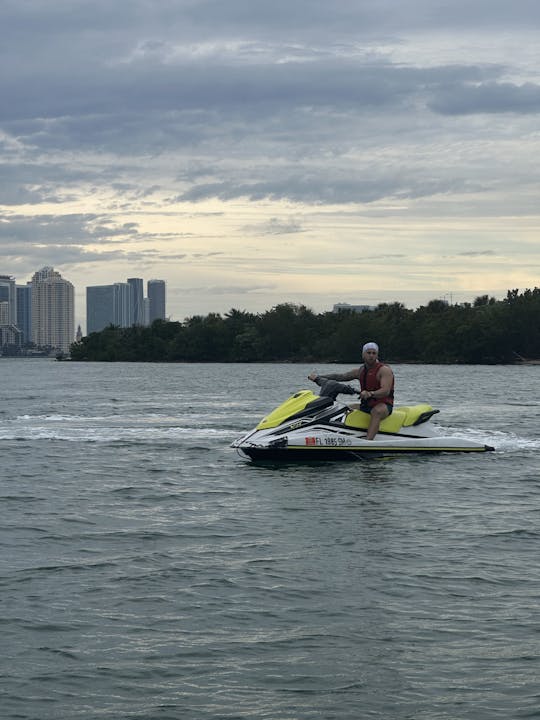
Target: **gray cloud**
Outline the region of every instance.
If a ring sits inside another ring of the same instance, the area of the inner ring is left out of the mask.
[[[294,108],[329,108],[363,114],[377,108],[405,108],[432,87],[439,95],[444,89],[491,81],[501,71],[494,67],[466,66],[415,68],[391,65],[384,58],[344,57],[319,57],[310,52],[305,62],[279,61],[280,47],[275,47],[276,56],[263,63],[253,62],[237,65],[227,59],[181,60],[174,64],[155,63],[89,70],[75,65],[51,76],[49,68],[35,69],[0,83],[4,100],[0,110],[0,119],[8,130],[14,131],[27,141],[45,147],[65,148],[90,145],[106,148],[111,145],[121,151],[129,137],[134,144],[147,137],[148,148],[164,146],[165,142],[183,145],[203,141],[203,127],[268,117],[269,112],[280,116]]]
[[[490,82],[477,85],[463,85],[441,88],[435,92],[432,100],[428,103],[430,108],[436,112],[451,115],[486,113],[511,113],[536,114],[540,112],[540,85],[529,83],[519,85],[508,83],[497,83]]]
[[[244,226],[243,231],[247,233],[252,233],[264,235],[282,235],[295,234],[304,232],[304,228],[295,219],[283,219],[274,217],[267,221],[258,225],[252,225]]]
[[[494,256],[498,254],[492,250],[486,250],[484,251],[470,251],[459,253],[457,254],[460,256],[478,257],[487,256]]]
[[[335,172],[328,167],[324,176],[317,173],[309,174],[291,169],[270,180],[246,184],[236,183],[232,180],[213,183],[194,185],[180,197],[182,201],[198,202],[211,198],[218,198],[225,201],[243,197],[253,200],[274,199],[288,199],[315,204],[350,203],[372,203],[387,197],[402,198],[419,198],[447,192],[458,187],[464,192],[472,191],[464,177],[460,182],[454,178],[427,178],[407,176],[401,170],[393,169],[387,175],[368,177],[356,177],[363,174],[363,169],[356,170],[352,169],[346,178],[343,172]],[[268,175],[277,175],[271,171]]]
[[[19,243],[44,243],[51,242],[57,245],[76,245],[94,244],[98,241],[102,244],[115,242],[119,237],[125,238],[137,235],[137,224],[133,222],[125,223],[116,227],[108,225],[105,218],[94,214],[66,214],[62,215],[5,216],[1,218],[0,227],[0,241],[15,241]]]
[[[0,77],[0,142],[6,156],[0,186],[3,205],[63,203],[80,183],[110,186],[130,201],[138,196],[152,201],[160,191],[182,202],[211,198],[288,199],[316,204],[373,202],[385,197],[413,198],[448,192],[466,183],[462,172],[429,178],[419,176],[408,158],[396,157],[385,170],[357,169],[342,159],[354,149],[415,141],[420,129],[427,141],[436,139],[439,129],[429,114],[443,118],[482,113],[510,113],[527,116],[540,111],[540,87],[534,82],[507,82],[510,62],[412,63],[394,62],[389,48],[399,45],[401,32],[462,26],[464,18],[482,34],[486,19],[476,5],[422,0],[343,2],[332,4],[311,0],[264,4],[237,0],[227,2],[163,2],[151,8],[144,2],[76,3],[66,15],[63,3],[8,3],[3,18],[0,60],[11,70]],[[489,27],[519,25],[520,12],[527,12],[528,28],[534,27],[540,13],[534,4],[517,1],[511,14],[505,2],[489,2]],[[176,174],[166,181],[160,168],[169,154],[177,157]],[[278,168],[268,162],[269,157],[283,160]],[[143,178],[143,170],[154,169],[153,175]],[[309,160],[301,174],[297,163]],[[466,192],[474,185],[468,177]]]

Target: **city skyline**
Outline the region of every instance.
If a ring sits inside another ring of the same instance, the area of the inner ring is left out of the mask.
[[[87,321],[87,290],[90,285],[85,285],[82,290],[74,285],[75,296],[78,298],[79,302],[75,301],[75,327],[80,325],[82,329],[86,329]],[[23,280],[8,271],[4,268],[0,267],[0,281],[3,279],[13,281],[13,292],[31,284],[33,277],[37,271],[35,269],[31,271],[28,278]],[[98,286],[108,286],[133,283],[133,291],[137,299],[145,300],[149,298],[144,298],[143,288],[144,278],[128,278],[124,281],[117,279],[110,283],[103,283]],[[165,303],[165,296],[161,302],[159,311],[155,314],[155,318],[168,318]],[[134,319],[136,324],[143,324],[143,308],[135,309]],[[145,283],[150,283],[167,284],[164,280],[156,278],[149,278]],[[0,302],[4,299],[0,291]],[[43,268],[53,267],[44,264]],[[9,320],[14,322],[14,317]],[[140,281],[140,287],[137,285]]]
[[[142,278],[128,278],[126,282],[117,282],[110,285],[86,286],[86,334],[93,332],[99,332],[111,324],[120,327],[129,327],[135,325],[150,325],[157,319],[164,320],[168,319],[166,309],[166,282],[158,279],[151,279],[147,281],[147,292],[145,297]]]
[[[538,118],[540,111],[540,4],[529,1],[376,0],[324,2],[303,0],[266,5],[233,0],[221,6],[210,0],[148,4],[140,0],[74,5],[67,16],[58,0],[42,4],[7,3],[0,31],[5,72],[0,79],[0,150],[4,161],[0,197],[0,249],[4,265],[18,278],[28,278],[36,266],[53,265],[76,287],[77,322],[84,323],[84,288],[132,276],[163,278],[168,286],[168,313],[174,320],[236,308],[258,313],[289,301],[323,312],[338,302],[369,305],[398,301],[412,308],[439,297],[463,303],[485,293],[502,300],[508,289],[536,287],[539,270],[538,241],[540,184]]]
[[[23,284],[13,275],[0,271],[0,347],[4,344],[23,346],[32,342],[37,348],[51,347],[66,353],[80,330],[83,335],[101,330],[111,324],[126,327],[133,325],[149,325],[156,319],[168,320],[166,306],[166,281],[153,278],[146,281],[147,292],[144,296],[144,278],[129,278],[124,282],[116,282],[110,285],[86,286],[85,321],[77,322],[75,310],[75,288],[71,282],[51,266],[45,266],[33,272],[30,280]]]

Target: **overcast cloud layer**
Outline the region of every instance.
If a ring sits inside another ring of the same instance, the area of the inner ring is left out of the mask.
[[[483,293],[503,297],[507,289],[539,286],[540,72],[540,2],[520,0],[510,3],[497,0],[337,0],[334,4],[317,0],[173,0],[147,1],[7,0],[2,5],[0,96],[0,274],[13,274],[21,284],[43,265],[52,265],[77,286],[77,321],[84,325],[85,286],[122,281],[131,276],[166,279],[172,319],[235,308],[258,311],[286,301],[304,303],[318,311],[330,309],[335,302],[371,303],[396,300],[413,307],[437,296],[463,302]]]

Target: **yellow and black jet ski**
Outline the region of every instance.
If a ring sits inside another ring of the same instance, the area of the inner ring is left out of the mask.
[[[440,411],[426,404],[395,407],[392,413],[380,423],[379,431],[373,440],[365,439],[370,418],[369,414],[338,401],[337,395],[358,393],[353,387],[334,381],[326,381],[323,385],[319,396],[308,390],[300,390],[262,419],[257,426],[242,437],[234,441],[231,446],[253,460],[287,461],[326,460],[357,460],[372,457],[417,453],[467,452],[478,453],[495,450],[491,446],[468,439],[444,435],[429,420]]]

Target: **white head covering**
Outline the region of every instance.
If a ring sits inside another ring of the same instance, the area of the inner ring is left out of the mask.
[[[368,342],[363,346],[362,351],[363,354],[366,350],[375,350],[378,354],[379,349],[378,345],[374,342]]]

